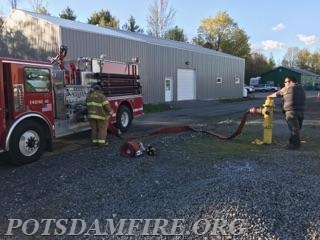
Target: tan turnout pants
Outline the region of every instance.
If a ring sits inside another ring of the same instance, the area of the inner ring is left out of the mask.
[[[106,120],[92,119],[93,118],[88,119],[90,124],[91,130],[92,131],[91,134],[92,143],[100,145],[105,145],[107,141],[106,142],[107,135],[107,131],[109,123],[109,117],[107,117]]]

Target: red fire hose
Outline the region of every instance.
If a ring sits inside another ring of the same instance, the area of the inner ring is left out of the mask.
[[[244,113],[240,123],[236,131],[229,136],[226,136],[222,134],[206,130],[199,130],[192,127],[188,125],[176,126],[160,128],[160,129],[147,133],[137,136],[131,137],[126,139],[124,144],[121,147],[120,151],[122,156],[129,157],[134,157],[138,150],[139,152],[140,147],[139,143],[136,142],[135,139],[141,138],[149,136],[167,133],[176,133],[188,131],[199,132],[205,133],[213,136],[218,138],[219,139],[224,140],[228,140],[232,139],[237,136],[242,132],[242,130],[246,123],[248,114],[253,113],[255,113],[251,110],[249,110]],[[112,127],[115,128],[111,131],[117,134],[116,135],[120,137],[117,133],[117,132],[116,128]]]
[[[120,152],[122,156],[129,157],[134,157],[139,150],[140,150],[140,146],[139,143],[138,143],[134,141],[128,141],[124,143],[121,147]]]
[[[203,132],[216,137],[222,140],[228,140],[232,139],[237,136],[242,132],[243,127],[244,127],[247,120],[247,117],[249,113],[250,115],[250,111],[249,110],[244,113],[240,123],[238,127],[235,132],[230,135],[231,136],[226,136],[222,134],[210,131],[205,130],[197,131],[199,132]]]

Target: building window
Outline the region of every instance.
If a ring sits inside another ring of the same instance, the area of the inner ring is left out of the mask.
[[[50,87],[50,72],[48,69],[38,68],[24,68],[25,86],[26,92],[48,92]]]
[[[217,77],[216,82],[217,83],[222,83],[222,77]]]

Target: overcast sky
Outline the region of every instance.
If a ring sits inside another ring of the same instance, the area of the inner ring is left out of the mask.
[[[320,29],[318,25],[320,21],[320,0],[290,1],[273,0],[265,1],[243,0],[201,0],[197,1],[191,0],[168,0],[169,4],[176,12],[174,25],[176,25],[183,29],[189,40],[197,35],[197,29],[202,19],[216,15],[218,11],[227,11],[230,16],[247,34],[250,38],[250,43],[252,48],[268,57],[272,54],[277,64],[280,63],[288,47],[293,47],[306,48],[311,51],[320,50],[319,45]],[[92,13],[96,12],[102,9],[107,10],[120,21],[120,27],[124,24],[131,15],[135,18],[138,25],[146,30],[146,19],[149,14],[149,8],[154,0],[136,0],[132,1],[124,0],[92,0],[88,1],[78,0],[43,0],[49,12],[53,16],[58,16],[60,12],[68,6],[72,9],[77,16],[77,21],[86,22]],[[4,14],[8,13],[10,9],[9,0],[0,0],[0,11]],[[32,10],[31,5],[29,0],[17,0],[19,9]]]

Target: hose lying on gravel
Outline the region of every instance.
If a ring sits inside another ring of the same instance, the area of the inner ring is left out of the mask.
[[[127,157],[132,157],[136,155],[135,153],[140,150],[139,149],[139,143],[138,143],[133,140],[140,138],[161,134],[170,133],[177,133],[187,131],[201,132],[204,133],[217,137],[219,139],[224,140],[228,140],[232,139],[240,134],[247,120],[247,117],[250,112],[246,111],[243,116],[241,121],[236,131],[229,136],[226,136],[222,134],[206,130],[202,130],[196,129],[188,125],[174,126],[161,128],[157,130],[137,136],[134,136],[126,139],[124,144],[121,146],[120,151],[121,155]],[[121,137],[118,133],[117,136]]]

